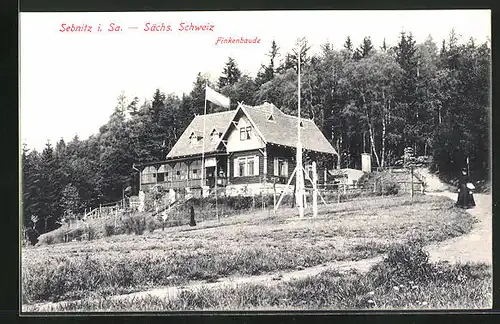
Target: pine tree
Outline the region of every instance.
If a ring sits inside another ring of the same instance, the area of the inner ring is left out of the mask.
[[[386,45],[386,40],[384,37],[383,42],[383,43],[381,47],[380,48],[382,51],[386,52],[388,48],[387,43]]]
[[[351,40],[350,36],[347,36],[347,38],[343,46],[347,52],[351,53],[351,55],[354,49],[353,48],[353,44]]]
[[[127,107],[127,112],[131,115],[129,116],[135,117],[138,113],[139,108],[138,107],[139,99],[138,97],[134,97],[134,99],[129,103]]]
[[[257,74],[257,76],[255,82],[257,86],[259,86],[273,79],[274,76],[276,72],[275,63],[279,50],[277,43],[273,40],[271,45],[271,49],[269,53],[266,55],[270,57],[270,61],[268,65],[263,65],[262,64],[261,69]]]
[[[356,59],[364,58],[370,55],[374,51],[374,47],[373,45],[370,37],[364,37],[363,41],[359,47],[360,48],[356,49]]]
[[[61,201],[63,206],[64,214],[64,218],[73,218],[77,215],[81,208],[81,203],[78,190],[74,185],[70,183],[65,186],[62,191],[62,197]]]
[[[62,208],[60,203],[61,193],[61,178],[59,177],[60,171],[59,166],[54,153],[52,146],[49,141],[48,141],[41,155],[40,168],[40,175],[39,188],[41,192],[40,203],[40,224],[41,228],[40,233],[43,233],[52,230],[56,227],[56,222],[60,216],[62,218]]]
[[[235,84],[239,79],[241,76],[241,72],[237,66],[237,64],[235,60],[231,57],[229,57],[227,62],[223,70],[222,74],[219,78],[218,85],[219,89],[220,89],[226,86],[230,86]]]
[[[293,69],[297,72],[298,66],[298,57],[300,52],[301,68],[303,68],[310,63],[311,59],[308,54],[310,47],[306,38],[301,38],[297,40],[294,48],[292,49],[292,53],[288,53],[285,57],[285,59],[278,69],[279,73],[284,73],[289,69]]]

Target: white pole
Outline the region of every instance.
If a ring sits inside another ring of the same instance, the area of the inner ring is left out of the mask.
[[[318,195],[317,186],[317,173],[316,162],[313,161],[312,163],[313,179],[312,178],[313,186],[313,217],[317,217],[318,212],[317,205],[317,193]]]
[[[302,155],[301,132],[300,133],[301,115],[301,107],[300,74],[301,74],[300,69],[300,47],[298,53],[298,108],[297,131],[298,140],[297,143],[297,163],[296,170],[297,168],[296,180],[297,190],[296,194],[297,204],[299,211],[299,217],[302,218],[304,217],[303,194],[303,176]]]
[[[215,157],[216,166],[215,167],[215,198],[216,216],[218,221],[220,221],[220,218],[218,213],[218,209],[217,192],[217,180],[218,182],[217,174],[218,170],[217,169],[217,157]]]
[[[204,107],[203,127],[203,133],[202,142],[203,140],[202,147],[202,152],[201,171],[201,190],[202,196],[203,198],[204,180],[205,167],[204,160],[204,155],[205,141],[206,121],[207,100],[207,94],[206,96],[207,90],[207,85],[206,83]]]

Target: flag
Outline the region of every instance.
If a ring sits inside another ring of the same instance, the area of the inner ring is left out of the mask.
[[[207,100],[219,106],[221,106],[225,108],[229,108],[230,106],[230,98],[226,97],[207,86],[206,87],[206,96],[205,100]]]

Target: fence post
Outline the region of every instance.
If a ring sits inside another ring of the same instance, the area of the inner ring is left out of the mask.
[[[276,181],[274,181],[273,186],[273,214],[275,217],[276,213],[276,188],[275,184],[276,186]]]
[[[411,198],[413,199],[414,194],[413,181],[413,167],[411,167],[411,189],[410,187],[411,193]]]

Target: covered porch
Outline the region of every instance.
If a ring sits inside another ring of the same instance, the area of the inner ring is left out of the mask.
[[[227,184],[228,171],[227,173],[227,154],[221,154],[217,155],[211,155],[204,158],[205,162],[205,169],[202,173],[202,160],[201,156],[178,158],[147,164],[139,165],[140,171],[140,182],[139,191],[148,191],[156,186],[160,186],[167,190],[173,189],[176,190],[186,188],[195,189],[208,186],[209,188],[213,188],[217,185],[219,187],[225,187]]]

